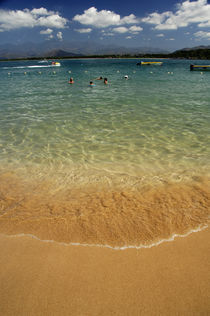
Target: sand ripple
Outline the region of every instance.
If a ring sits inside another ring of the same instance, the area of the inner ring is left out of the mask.
[[[122,188],[111,186],[107,187],[102,185],[94,186],[87,184],[76,187],[69,185],[61,189],[56,189],[54,181],[33,181],[20,178],[13,173],[5,173],[0,176],[0,233],[9,234],[32,234],[41,239],[50,240],[67,243],[74,243],[110,245],[115,247],[129,245],[149,245],[163,239],[168,239],[175,234],[183,235],[192,230],[207,224],[209,219],[210,211],[210,187],[207,179],[199,178],[187,182],[171,183],[155,185],[150,184],[141,188]]]

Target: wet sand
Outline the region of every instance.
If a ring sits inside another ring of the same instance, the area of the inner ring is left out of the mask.
[[[123,247],[127,245],[139,246],[157,243],[161,240],[171,238],[174,234],[183,235],[191,231],[204,226],[208,223],[210,212],[210,182],[208,177],[198,177],[189,181],[169,182],[166,178],[164,183],[152,183],[145,185],[140,184],[135,187],[130,185],[118,187],[113,184],[106,186],[100,181],[97,185],[87,184],[63,183],[59,185],[56,175],[50,179],[40,181],[21,176],[12,172],[5,172],[0,175],[0,233],[11,235],[23,234],[32,234],[43,240],[53,240],[60,242],[69,243],[73,242],[77,243],[109,245],[115,247]],[[136,181],[141,183],[141,179],[136,177]]]
[[[177,237],[174,241],[162,243],[161,245],[146,249],[138,249],[116,250],[96,247],[68,246],[52,242],[43,242],[30,237],[8,237],[0,234],[0,296],[1,300],[0,309],[0,315],[79,315],[210,315],[210,230],[206,229],[201,232],[193,233],[186,237]]]

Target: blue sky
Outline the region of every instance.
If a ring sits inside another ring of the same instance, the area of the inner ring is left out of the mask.
[[[172,50],[188,47],[204,45],[210,45],[210,4],[208,0],[185,1],[177,0],[131,0],[127,1],[111,0],[104,1],[98,0],[92,1],[76,0],[60,1],[48,0],[33,0],[29,1],[23,0],[0,0],[0,44],[9,43],[19,44],[30,41],[37,42],[48,41],[53,39],[59,41],[96,41],[104,44],[117,45],[129,47],[154,47]]]

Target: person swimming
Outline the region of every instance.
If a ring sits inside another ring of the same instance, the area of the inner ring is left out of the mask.
[[[102,80],[104,78],[101,76],[97,78],[95,79],[97,80]]]
[[[89,84],[91,86],[95,86],[95,85],[91,80]]]
[[[108,84],[108,79],[106,78],[104,78],[104,84]]]
[[[75,83],[74,82],[73,78],[71,77],[68,83],[71,84]]]

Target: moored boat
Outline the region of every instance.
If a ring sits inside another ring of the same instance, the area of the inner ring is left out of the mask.
[[[210,72],[210,65],[195,65],[191,64],[190,67],[190,69],[191,71],[196,70],[209,70]]]
[[[60,66],[62,65],[58,62],[54,62],[54,61],[50,64],[53,66]]]
[[[139,61],[141,62],[137,63],[137,65],[162,65],[163,63],[164,62],[156,61]]]

